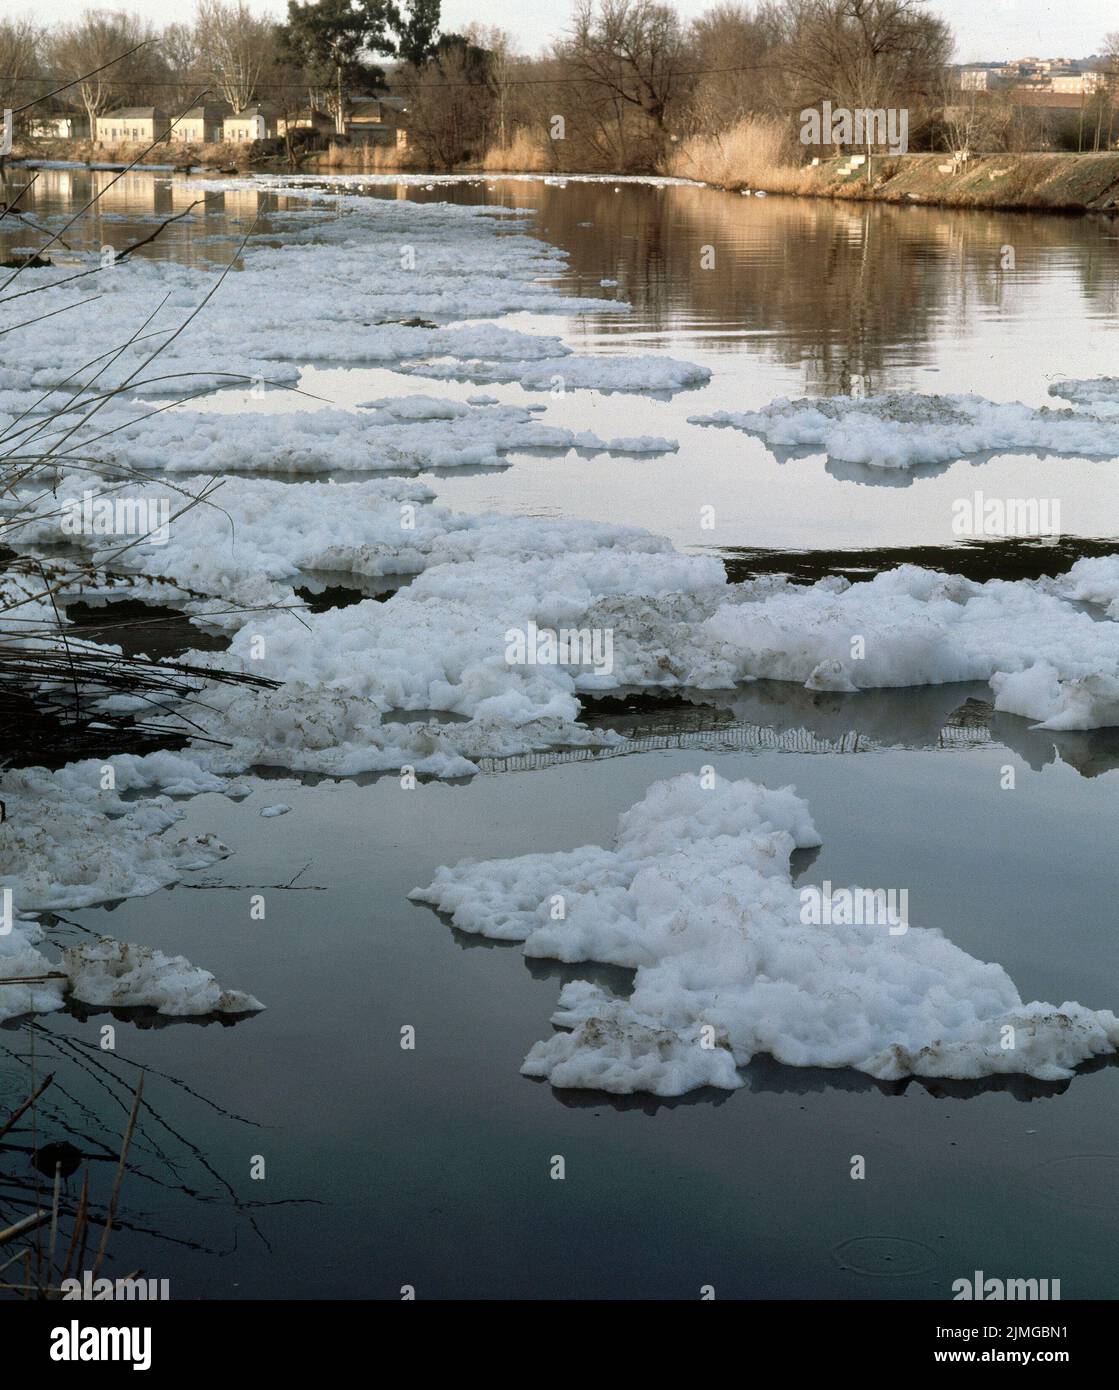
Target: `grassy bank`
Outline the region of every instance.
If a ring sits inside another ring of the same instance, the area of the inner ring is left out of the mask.
[[[747,189],[794,195],[966,207],[1053,210],[1119,209],[1119,152],[1088,154],[1064,153],[1010,153],[975,155],[959,164],[947,154],[876,155],[865,164],[853,166],[848,157],[824,160],[815,165],[796,162],[783,127],[772,121],[747,121],[718,136],[698,137],[680,143],[664,166],[664,173],[693,178],[732,190]]]
[[[37,140],[17,143],[13,152],[16,158],[84,163],[129,163],[138,159],[141,166],[153,165],[245,171],[249,170],[280,171],[293,167],[286,154],[255,151],[246,143],[162,143],[150,149],[137,142],[108,143],[66,140]],[[297,153],[296,167],[306,171],[323,170],[361,172],[397,171],[415,167],[407,162],[407,152],[388,147],[338,146],[330,145],[325,151]]]
[[[853,165],[849,157],[828,158],[815,165],[799,162],[800,148],[791,144],[785,125],[763,119],[749,120],[720,134],[679,141],[659,172],[708,183],[719,188],[801,196],[979,208],[1064,211],[1119,210],[1119,152],[1079,154],[1066,152],[982,154],[958,163],[946,154],[875,155],[868,163]],[[246,144],[162,144],[146,152],[137,144],[107,145],[76,141],[37,141],[16,147],[16,157],[87,162],[129,162],[142,155],[141,163],[227,170],[281,172],[293,167],[285,154],[252,154]],[[325,151],[300,153],[295,166],[305,172],[424,172],[414,152],[394,147],[329,146]],[[489,150],[482,160],[459,169],[463,173],[555,173],[549,148],[519,131],[505,148]]]
[[[148,150],[143,142],[96,142],[89,140],[37,139],[32,141],[16,142],[13,153],[16,158],[84,163],[130,163],[138,158],[140,165],[204,166],[218,168],[248,167],[247,146],[227,143],[208,143],[164,142]]]

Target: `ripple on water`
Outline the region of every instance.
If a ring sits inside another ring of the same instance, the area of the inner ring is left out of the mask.
[[[912,1239],[886,1235],[868,1235],[847,1239],[833,1248],[832,1254],[841,1269],[874,1276],[891,1277],[910,1276],[926,1272],[936,1264],[938,1256],[931,1247]]]
[[[5,1102],[17,1096],[21,1100],[27,1095],[28,1085],[26,1073],[16,1070],[0,1070],[0,1100]]]
[[[1045,1161],[1027,1174],[1026,1182],[1034,1191],[1058,1201],[1085,1207],[1119,1209],[1119,1154],[1080,1154],[1065,1156]]]

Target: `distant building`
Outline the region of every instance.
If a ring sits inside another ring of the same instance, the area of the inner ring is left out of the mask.
[[[276,134],[283,138],[289,131],[302,130],[312,130],[325,136],[335,133],[335,122],[328,114],[307,108],[276,119]]]
[[[1057,92],[1082,92],[1089,96],[1094,92],[1100,92],[1109,84],[1105,72],[1072,72],[1052,78],[1052,91]]]
[[[1064,111],[1081,111],[1084,106],[1084,93],[1060,92],[1052,90],[1031,88],[1018,92],[1017,97],[1019,104],[1055,112]]]
[[[352,142],[357,144],[404,148],[408,143],[408,109],[405,99],[386,96],[373,98],[359,98],[351,102],[345,121],[345,132]]]
[[[222,142],[224,136],[223,126],[226,116],[231,114],[231,107],[226,103],[202,104],[193,108],[178,120],[171,133],[174,140],[197,144]]]
[[[231,143],[242,143],[274,137],[277,132],[277,119],[275,110],[266,104],[259,103],[248,106],[244,110],[225,116],[223,123],[223,139]]]
[[[991,79],[990,69],[984,68],[962,68],[959,73],[959,85],[962,90],[971,91],[979,91],[988,90]]]
[[[85,110],[59,101],[54,101],[30,120],[29,132],[32,137],[77,140],[89,139],[91,134],[90,118]]]
[[[96,141],[103,143],[132,142],[152,143],[165,137],[172,118],[155,106],[137,106],[117,109],[96,118]]]

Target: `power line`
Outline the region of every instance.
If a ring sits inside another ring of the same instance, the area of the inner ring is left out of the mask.
[[[145,80],[136,79],[115,81],[111,84],[115,89],[139,91],[165,90],[195,87],[199,81],[208,81],[220,86],[222,79],[217,73],[191,81],[156,78]],[[683,69],[670,73],[671,78],[734,74],[749,72],[789,72],[787,68],[772,64],[753,64],[722,68]],[[591,76],[521,78],[507,79],[498,84],[504,86],[550,86],[574,84],[595,85],[610,85],[602,79]],[[329,83],[254,83],[254,92],[296,92],[305,93],[310,89],[325,88]],[[61,80],[60,76],[40,76],[19,79],[20,83],[47,83]],[[441,87],[482,87],[484,82],[442,82]],[[74,86],[77,79],[66,84]]]

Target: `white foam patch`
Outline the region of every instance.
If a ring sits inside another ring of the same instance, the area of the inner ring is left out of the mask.
[[[272,183],[269,189],[325,204],[323,221],[292,220],[293,232],[278,246],[250,240],[237,271],[226,275],[218,288],[215,270],[133,257],[103,269],[95,256],[85,258],[93,273],[81,282],[62,284],[73,268],[24,269],[9,293],[33,289],[37,322],[20,333],[20,352],[5,363],[0,388],[16,391],[55,386],[97,358],[98,390],[135,378],[132,389],[158,395],[178,394],[204,381],[230,385],[230,374],[248,381],[292,382],[296,363],[379,364],[432,355],[524,361],[543,354],[552,360],[566,352],[557,339],[530,335],[493,324],[448,327],[453,321],[494,318],[514,312],[570,314],[590,308],[611,313],[627,313],[628,306],[613,300],[566,297],[545,281],[565,270],[565,254],[524,233],[524,217],[486,208],[373,199]],[[0,317],[0,329],[26,320],[26,299],[16,299]],[[231,191],[240,186],[228,181],[197,181],[192,191]],[[145,367],[156,347],[163,351]]]
[[[580,697],[624,687],[726,689],[760,678],[793,682],[814,690],[849,691],[986,680],[999,708],[1053,729],[1082,729],[1119,724],[1119,623],[1073,606],[1092,597],[1111,600],[1119,566],[1084,562],[1059,579],[977,582],[905,565],[859,585],[834,577],[806,587],[775,576],[730,586],[718,559],[677,554],[665,540],[633,528],[528,517],[463,516],[431,503],[429,489],[397,479],[335,485],[233,478],[215,496],[216,506],[197,506],[173,524],[167,546],[134,548],[117,562],[164,586],[171,579],[193,592],[180,601],[188,613],[233,635],[229,652],[187,654],[197,665],[238,669],[282,681],[281,690],[207,689],[207,732],[234,745],[199,757],[215,771],[239,771],[253,762],[343,775],[411,766],[431,775],[460,775],[475,769],[478,758],[609,739],[580,725]],[[418,575],[388,598],[296,617],[297,589],[307,571],[367,578]],[[609,660],[581,654],[548,664],[509,657],[509,633],[541,628],[610,636]]]
[[[0,831],[0,886],[12,890],[15,912],[63,911],[148,894],[179,880],[184,873],[211,865],[230,853],[215,836],[175,836],[166,834],[184,815],[165,795],[129,801],[120,799],[122,791],[160,791],[182,795],[229,789],[226,783],[205,770],[189,755],[161,752],[142,756],[131,755],[73,763],[53,774],[42,768],[8,770],[3,778],[7,817]],[[109,765],[114,769],[115,790],[102,789],[103,769]]]
[[[525,954],[573,963],[591,961],[634,969],[633,994],[623,998],[585,980],[564,986],[553,1022],[565,1030],[531,1048],[521,1070],[559,1087],[676,1096],[706,1085],[730,1089],[742,1084],[737,1069],[763,1053],[789,1066],[849,1067],[889,1081],[910,1075],[970,1079],[1013,1072],[1045,1080],[1067,1079],[1079,1063],[1119,1049],[1119,1017],[1074,1004],[1025,1003],[1002,967],[973,959],[936,930],[914,927],[892,936],[885,926],[820,926],[803,924],[800,895],[789,877],[790,851],[820,844],[806,805],[789,787],[774,792],[751,782],[715,778],[710,787],[688,774],[652,785],[642,800],[620,817],[615,845],[440,868],[431,884],[410,894],[444,912],[458,929],[524,944]]]
[[[594,433],[547,425],[528,407],[512,405],[474,407],[458,402],[416,396],[369,403],[379,407],[376,412],[333,409],[231,412],[177,408],[149,414],[118,410],[97,417],[54,453],[59,467],[71,460],[146,471],[230,473],[257,472],[308,474],[502,466],[508,453],[520,450],[566,451],[572,449],[615,454],[652,454],[676,452],[679,442],[658,435],[604,439]]]
[[[70,994],[74,1000],[90,1006],[109,1008],[149,1008],[172,1017],[202,1016],[212,1014],[241,1014],[260,1011],[265,1007],[250,994],[223,988],[211,973],[192,964],[183,956],[169,956],[158,950],[103,937],[94,942],[65,949],[60,966],[69,978]]]
[[[565,357],[528,362],[464,361],[411,364],[401,370],[436,379],[489,383],[517,383],[526,390],[547,391],[586,389],[607,392],[672,392],[706,383],[711,377],[710,370],[697,364],[661,356],[630,355],[611,357],[569,355]]]
[[[1033,408],[1017,402],[996,403],[974,395],[929,395],[894,393],[868,397],[837,396],[817,399],[778,399],[760,411],[714,413],[689,417],[691,424],[729,426],[763,439],[771,448],[820,451],[835,460],[877,468],[901,470],[986,454],[1015,452],[1119,457],[1119,418],[1067,409]],[[1084,390],[1073,398],[1096,406],[1112,397],[1111,388],[1101,381],[1096,394]],[[1057,390],[1066,397],[1077,383],[1062,383]]]
[[[186,836],[169,833],[184,814],[166,796],[218,791],[233,795],[241,790],[202,768],[193,756],[163,751],[73,763],[53,773],[39,767],[7,771],[3,780],[7,817],[0,829],[0,886],[11,892],[12,929],[0,938],[0,993],[0,1020],[61,1009],[70,997],[95,1005],[155,1008],[169,1015],[248,1012],[264,1007],[250,996],[220,988],[213,976],[186,961],[143,946],[122,944],[107,938],[68,949],[57,964],[39,949],[45,934],[31,914],[84,908],[153,893],[227,856],[230,851],[213,835]],[[113,769],[113,787],[106,787],[105,768]],[[165,792],[132,800],[126,794]]]
[[[1026,715],[1053,729],[1092,728],[1119,722],[1119,624],[1096,621],[1051,592],[1048,581],[973,581],[903,565],[859,585],[832,578],[810,587],[770,586],[753,602],[746,586],[739,586],[734,601],[721,605],[701,627],[702,643],[714,658],[703,679],[716,683],[759,677],[795,681],[813,689],[844,691],[988,680],[996,694],[996,708]],[[1011,696],[1007,680],[1033,668],[1053,673],[1048,684],[1030,677],[1033,698],[1028,709]]]

